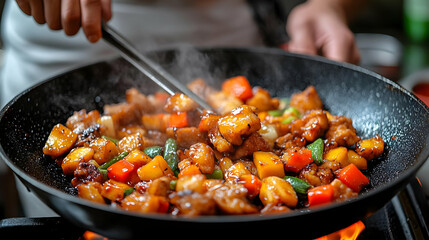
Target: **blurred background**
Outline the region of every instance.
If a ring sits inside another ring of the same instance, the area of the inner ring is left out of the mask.
[[[366,7],[351,23],[351,29],[355,33],[358,46],[361,52],[362,57],[360,65],[364,67],[379,73],[411,90],[419,83],[424,83],[429,82],[429,0],[371,0]],[[0,170],[0,219],[6,218],[23,216],[18,197],[14,184],[14,179],[10,171],[3,173]],[[286,16],[290,10],[299,2],[286,0],[282,0],[279,11]],[[429,97],[429,93],[423,91],[419,91],[419,96],[423,99]],[[0,68],[2,63],[3,45],[0,38]],[[4,4],[5,0],[0,0],[0,17]],[[277,31],[284,31],[284,27],[279,27]],[[279,24],[284,26],[284,21]]]

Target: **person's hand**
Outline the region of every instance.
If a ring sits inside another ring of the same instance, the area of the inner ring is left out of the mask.
[[[288,50],[292,52],[315,55],[319,54],[333,60],[349,62],[354,64],[358,63],[360,59],[360,55],[354,40],[354,36],[347,25],[347,18],[344,9],[337,5],[329,3],[335,1],[325,1],[313,0],[300,5],[293,9],[288,19],[286,28],[290,37],[290,41],[288,45]]]
[[[111,6],[111,0],[16,0],[17,4],[24,13],[33,17],[36,22],[40,24],[45,24],[46,22],[50,29],[57,30],[63,29],[65,33],[70,36],[75,34],[82,28],[87,38],[91,42],[97,42],[101,37],[101,24],[102,20],[107,21],[112,17]]]

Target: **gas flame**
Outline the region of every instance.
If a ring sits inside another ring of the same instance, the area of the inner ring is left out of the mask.
[[[355,240],[365,228],[365,226],[362,221],[358,221],[350,226],[333,233],[330,234],[316,239],[314,240]]]
[[[106,238],[96,233],[90,231],[86,231],[80,239],[85,240],[108,240],[108,238]]]

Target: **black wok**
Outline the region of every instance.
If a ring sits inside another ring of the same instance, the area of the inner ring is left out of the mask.
[[[234,229],[241,228],[240,233],[256,233],[264,231],[268,233],[294,234],[302,237],[316,237],[340,229],[372,214],[386,203],[413,178],[429,155],[429,110],[421,101],[398,85],[376,74],[352,65],[333,62],[323,58],[297,55],[270,49],[205,49],[195,56],[194,51],[167,51],[154,53],[149,56],[160,62],[178,78],[186,81],[201,76],[211,81],[221,80],[238,74],[247,76],[252,84],[268,89],[273,96],[284,97],[301,90],[311,84],[315,86],[327,110],[336,115],[344,115],[351,118],[359,135],[365,138],[380,134],[388,145],[382,159],[369,162],[369,168],[365,173],[372,182],[356,199],[312,209],[297,210],[286,214],[266,216],[216,216],[185,218],[166,215],[132,213],[93,203],[76,197],[69,178],[65,177],[54,161],[42,155],[42,148],[51,129],[56,123],[63,122],[75,111],[82,109],[102,109],[102,105],[123,100],[125,90],[135,86],[145,93],[151,93],[157,90],[156,86],[127,63],[120,59],[99,63],[78,69],[50,79],[27,90],[11,101],[0,113],[0,155],[26,186],[61,216],[77,226],[114,238],[142,237],[146,231],[173,236],[175,230],[209,228],[217,232],[221,229]]]

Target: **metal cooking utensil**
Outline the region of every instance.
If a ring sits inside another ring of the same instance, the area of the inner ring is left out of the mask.
[[[211,106],[204,100],[190,90],[183,84],[166,71],[158,64],[143,55],[124,37],[103,22],[102,25],[102,35],[103,39],[118,50],[123,58],[129,62],[146,76],[171,95],[179,92],[184,94],[193,99],[199,106],[198,111],[203,112],[204,109],[215,112]]]

